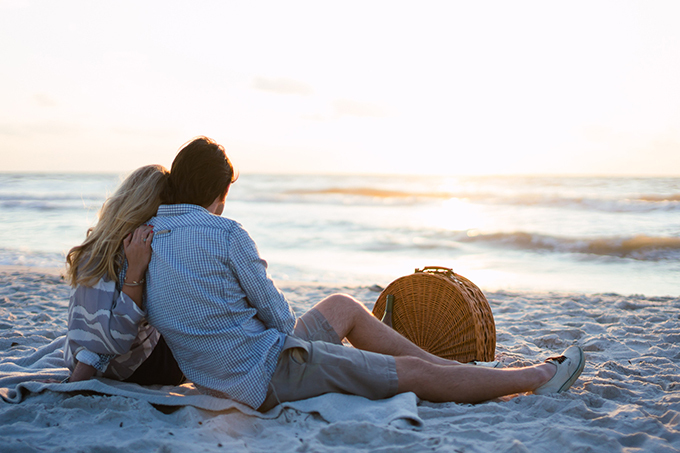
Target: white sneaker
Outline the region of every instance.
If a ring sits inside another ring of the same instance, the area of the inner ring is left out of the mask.
[[[502,365],[500,361],[492,361],[488,362],[478,361],[473,361],[466,364],[472,365],[491,368],[502,368]]]
[[[584,368],[585,364],[585,357],[582,349],[577,346],[571,346],[565,350],[561,356],[557,357],[552,357],[545,360],[546,363],[550,363],[556,366],[557,370],[554,376],[546,383],[532,392],[535,394],[541,395],[553,393],[560,393],[565,391],[577,380]]]

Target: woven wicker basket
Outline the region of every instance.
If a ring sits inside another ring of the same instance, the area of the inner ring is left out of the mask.
[[[394,295],[394,303],[392,320],[393,328],[425,350],[435,355],[465,363],[475,360],[482,361],[492,361],[495,355],[496,333],[494,319],[487,300],[479,288],[470,281],[447,268],[428,267],[416,270],[414,274],[402,277],[389,284],[382,292],[375,304],[373,313],[380,320],[384,314],[387,295]]]

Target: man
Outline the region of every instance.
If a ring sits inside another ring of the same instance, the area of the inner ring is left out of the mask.
[[[154,225],[153,254],[147,275],[147,318],[162,334],[187,378],[208,393],[231,398],[265,412],[281,402],[307,398],[330,392],[342,392],[379,400],[410,390],[425,400],[473,403],[520,392],[548,393],[564,391],[576,381],[585,363],[582,350],[574,345],[561,356],[532,367],[508,369],[497,369],[461,364],[429,354],[377,320],[362,304],[349,296],[339,294],[328,297],[297,320],[285,298],[267,275],[266,262],[260,258],[256,245],[241,225],[231,219],[220,217],[234,173],[223,147],[204,137],[199,137],[182,148],[172,165],[165,202],[150,223]],[[342,338],[347,338],[355,348],[342,346]]]

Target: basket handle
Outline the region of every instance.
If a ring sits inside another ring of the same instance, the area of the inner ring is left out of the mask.
[[[420,269],[416,268],[414,273],[425,273],[440,274],[445,276],[459,283],[459,281],[454,271],[450,268],[438,266],[427,266]]]

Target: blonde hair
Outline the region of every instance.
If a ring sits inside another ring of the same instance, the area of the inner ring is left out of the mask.
[[[104,203],[98,214],[98,223],[93,227],[88,229],[85,241],[80,245],[72,248],[68,253],[66,259],[66,278],[73,287],[79,284],[91,286],[105,276],[118,282],[118,274],[124,258],[124,252],[121,246],[123,239],[155,214],[161,202],[161,196],[169,176],[168,170],[160,165],[148,165],[133,171]]]

